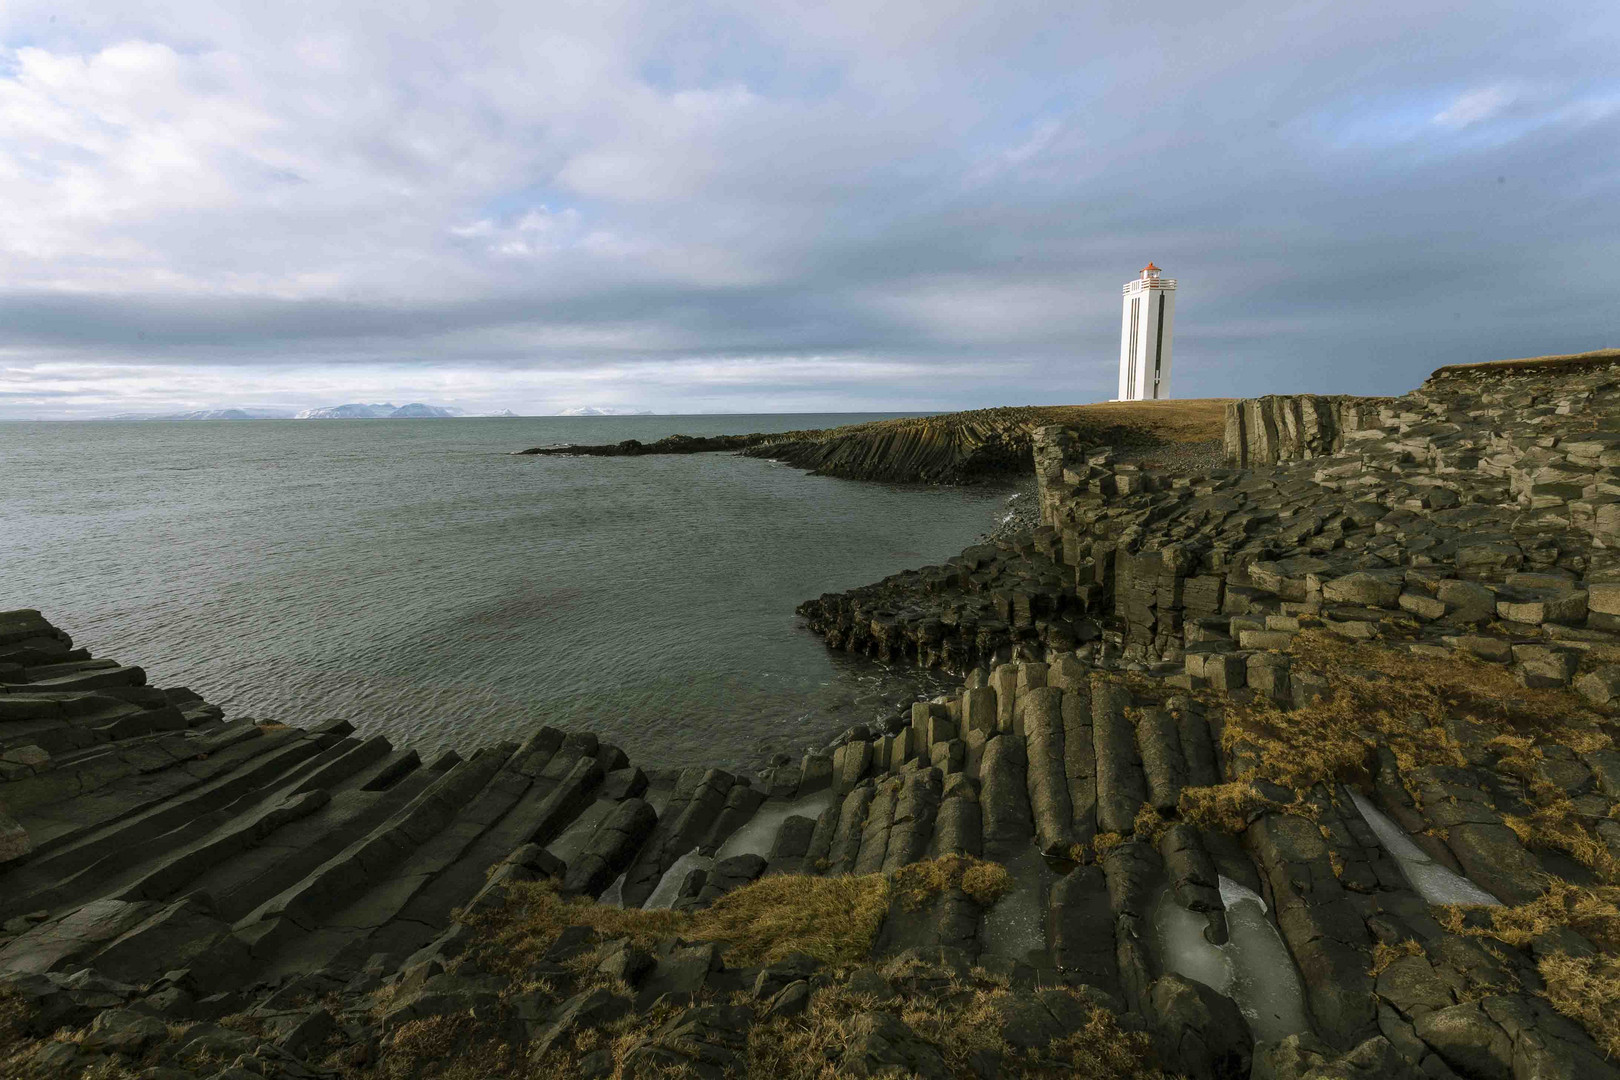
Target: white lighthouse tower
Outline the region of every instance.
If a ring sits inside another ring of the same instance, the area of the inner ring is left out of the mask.
[[[1176,280],[1161,278],[1161,270],[1150,262],[1140,273],[1139,279],[1127,283],[1123,288],[1123,309],[1119,375],[1119,401],[1170,398],[1171,348]]]

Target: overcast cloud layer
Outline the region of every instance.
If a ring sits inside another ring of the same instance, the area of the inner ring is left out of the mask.
[[[137,411],[421,400],[479,411],[551,412],[579,404],[672,412],[951,408],[1106,399],[1115,389],[1120,285],[1150,258],[1177,278],[1176,395],[1405,391],[1439,364],[1620,345],[1620,8],[1592,3],[1094,4],[928,0],[708,3],[155,2],[11,0],[0,6],[0,417],[49,418]]]

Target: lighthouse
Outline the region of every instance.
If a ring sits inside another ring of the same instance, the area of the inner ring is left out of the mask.
[[[1118,401],[1170,398],[1171,348],[1176,280],[1161,277],[1162,271],[1151,262],[1140,271],[1139,279],[1124,284]]]

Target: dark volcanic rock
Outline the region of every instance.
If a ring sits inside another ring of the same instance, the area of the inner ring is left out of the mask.
[[[1151,999],[1156,1016],[1157,1038],[1161,1060],[1169,1070],[1196,1080],[1245,1080],[1249,1075],[1254,1041],[1243,1016],[1233,1002],[1200,983],[1172,974],[1161,978],[1152,986]]]
[[[686,454],[742,450],[778,436],[759,434],[696,437],[677,434],[648,444],[630,438],[615,444],[593,445],[563,445],[532,448],[517,452],[522,455],[537,456],[638,456],[654,454]]]

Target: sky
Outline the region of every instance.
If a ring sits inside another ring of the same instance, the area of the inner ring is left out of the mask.
[[[1122,287],[1150,259],[1178,280],[1172,392],[1181,397],[1297,392],[1402,393],[1442,364],[1620,346],[1620,8],[1612,2],[1388,2],[1096,4],[930,0],[511,3],[7,0],[0,7],[0,418],[41,419],[231,407],[294,408],[383,399],[538,414],[583,406],[675,412],[902,411],[1105,400],[1115,392]]]

